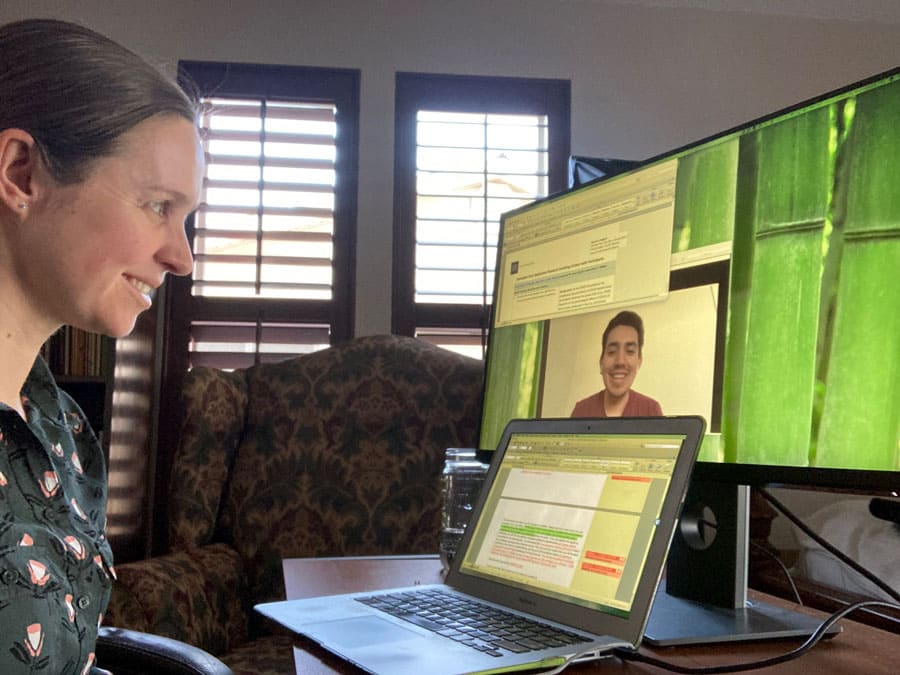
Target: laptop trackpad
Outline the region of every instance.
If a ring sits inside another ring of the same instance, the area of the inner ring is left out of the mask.
[[[314,631],[316,638],[342,648],[358,648],[376,644],[382,644],[421,637],[418,633],[401,627],[386,620],[373,616],[368,616],[335,621],[319,624]]]

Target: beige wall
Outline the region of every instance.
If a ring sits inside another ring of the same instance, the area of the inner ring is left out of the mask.
[[[190,0],[81,0],[69,2],[42,0],[2,0],[0,22],[32,16],[50,16],[82,22],[125,43],[171,71],[181,58],[360,68],[362,75],[356,333],[389,332],[392,219],[393,80],[395,71],[408,71],[562,78],[572,79],[572,150],[577,154],[643,159],[896,65],[900,48],[900,24],[835,21],[668,7],[678,2],[583,0]]]

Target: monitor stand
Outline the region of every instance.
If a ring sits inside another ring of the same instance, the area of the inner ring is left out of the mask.
[[[809,637],[822,621],[799,612],[763,603],[747,601],[747,576],[749,553],[749,517],[750,487],[702,481],[692,481],[667,560],[666,576],[657,593],[643,640],[654,646],[668,646],[788,638]],[[840,632],[840,627],[833,626],[830,635]]]

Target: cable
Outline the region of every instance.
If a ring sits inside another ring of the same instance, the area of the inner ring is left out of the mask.
[[[595,655],[591,658],[585,658],[598,650],[595,647],[581,652],[576,653],[565,658],[564,662],[553,668],[545,671],[539,671],[536,675],[557,675],[567,668],[571,664],[576,661],[581,662],[594,661],[602,659],[612,658],[615,654],[612,650]]]
[[[742,672],[776,665],[796,659],[804,655],[819,643],[833,625],[846,616],[863,608],[876,607],[900,609],[900,595],[885,582],[815,533],[805,523],[765,489],[759,489],[760,494],[784,515],[827,551],[871,581],[897,601],[896,603],[878,600],[870,600],[857,602],[835,612],[822,621],[816,629],[800,646],[782,654],[754,661],[728,665],[712,666],[684,666],[662,660],[644,653],[623,648],[616,648],[611,652],[623,661],[632,661],[645,663],[673,672],[689,675],[711,675],[722,673]],[[756,546],[775,558],[785,572],[799,604],[802,605],[798,590],[789,571],[779,559],[763,547]],[[541,675],[556,675],[561,672],[580,655],[576,654],[566,659],[564,663],[553,669],[541,673]]]
[[[895,608],[899,606],[889,602],[874,600],[855,603],[831,615],[821,623],[805,642],[798,647],[783,654],[755,661],[729,665],[713,666],[683,666],[665,661],[639,652],[620,649],[616,649],[615,653],[620,659],[641,662],[656,666],[673,672],[694,675],[709,675],[720,673],[742,672],[775,665],[795,659],[805,654],[815,646],[835,623],[849,614],[859,609],[874,606]]]
[[[884,581],[831,544],[816,533],[777,499],[766,490],[761,488],[757,491],[777,509],[790,520],[808,536],[830,553],[884,591],[897,602],[900,603],[900,594]]]
[[[702,667],[681,666],[639,652],[622,649],[615,649],[616,655],[623,660],[639,661],[675,672],[693,675],[711,675],[717,673],[741,672],[775,665],[799,658],[813,648],[836,622],[853,612],[863,608],[876,607],[896,609],[900,606],[896,603],[877,600],[868,600],[852,604],[832,614],[821,623],[805,642],[798,647],[783,654],[755,661],[729,665]],[[771,504],[818,544],[883,590],[900,603],[900,594],[875,575],[814,532],[776,498],[764,489],[759,489],[760,494]],[[791,576],[782,563],[795,594],[800,596]]]
[[[774,553],[765,547],[751,540],[749,544],[767,555],[779,565],[792,589],[795,601],[798,605],[803,606],[803,602],[802,598],[790,572],[782,560]]]

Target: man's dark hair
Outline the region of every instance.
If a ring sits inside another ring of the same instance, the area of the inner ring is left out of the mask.
[[[624,310],[615,315],[609,322],[603,333],[602,340],[602,346],[605,351],[609,334],[615,328],[619,326],[630,326],[636,330],[638,337],[639,354],[642,353],[642,349],[644,342],[644,328],[642,319],[637,313],[629,310]]]

